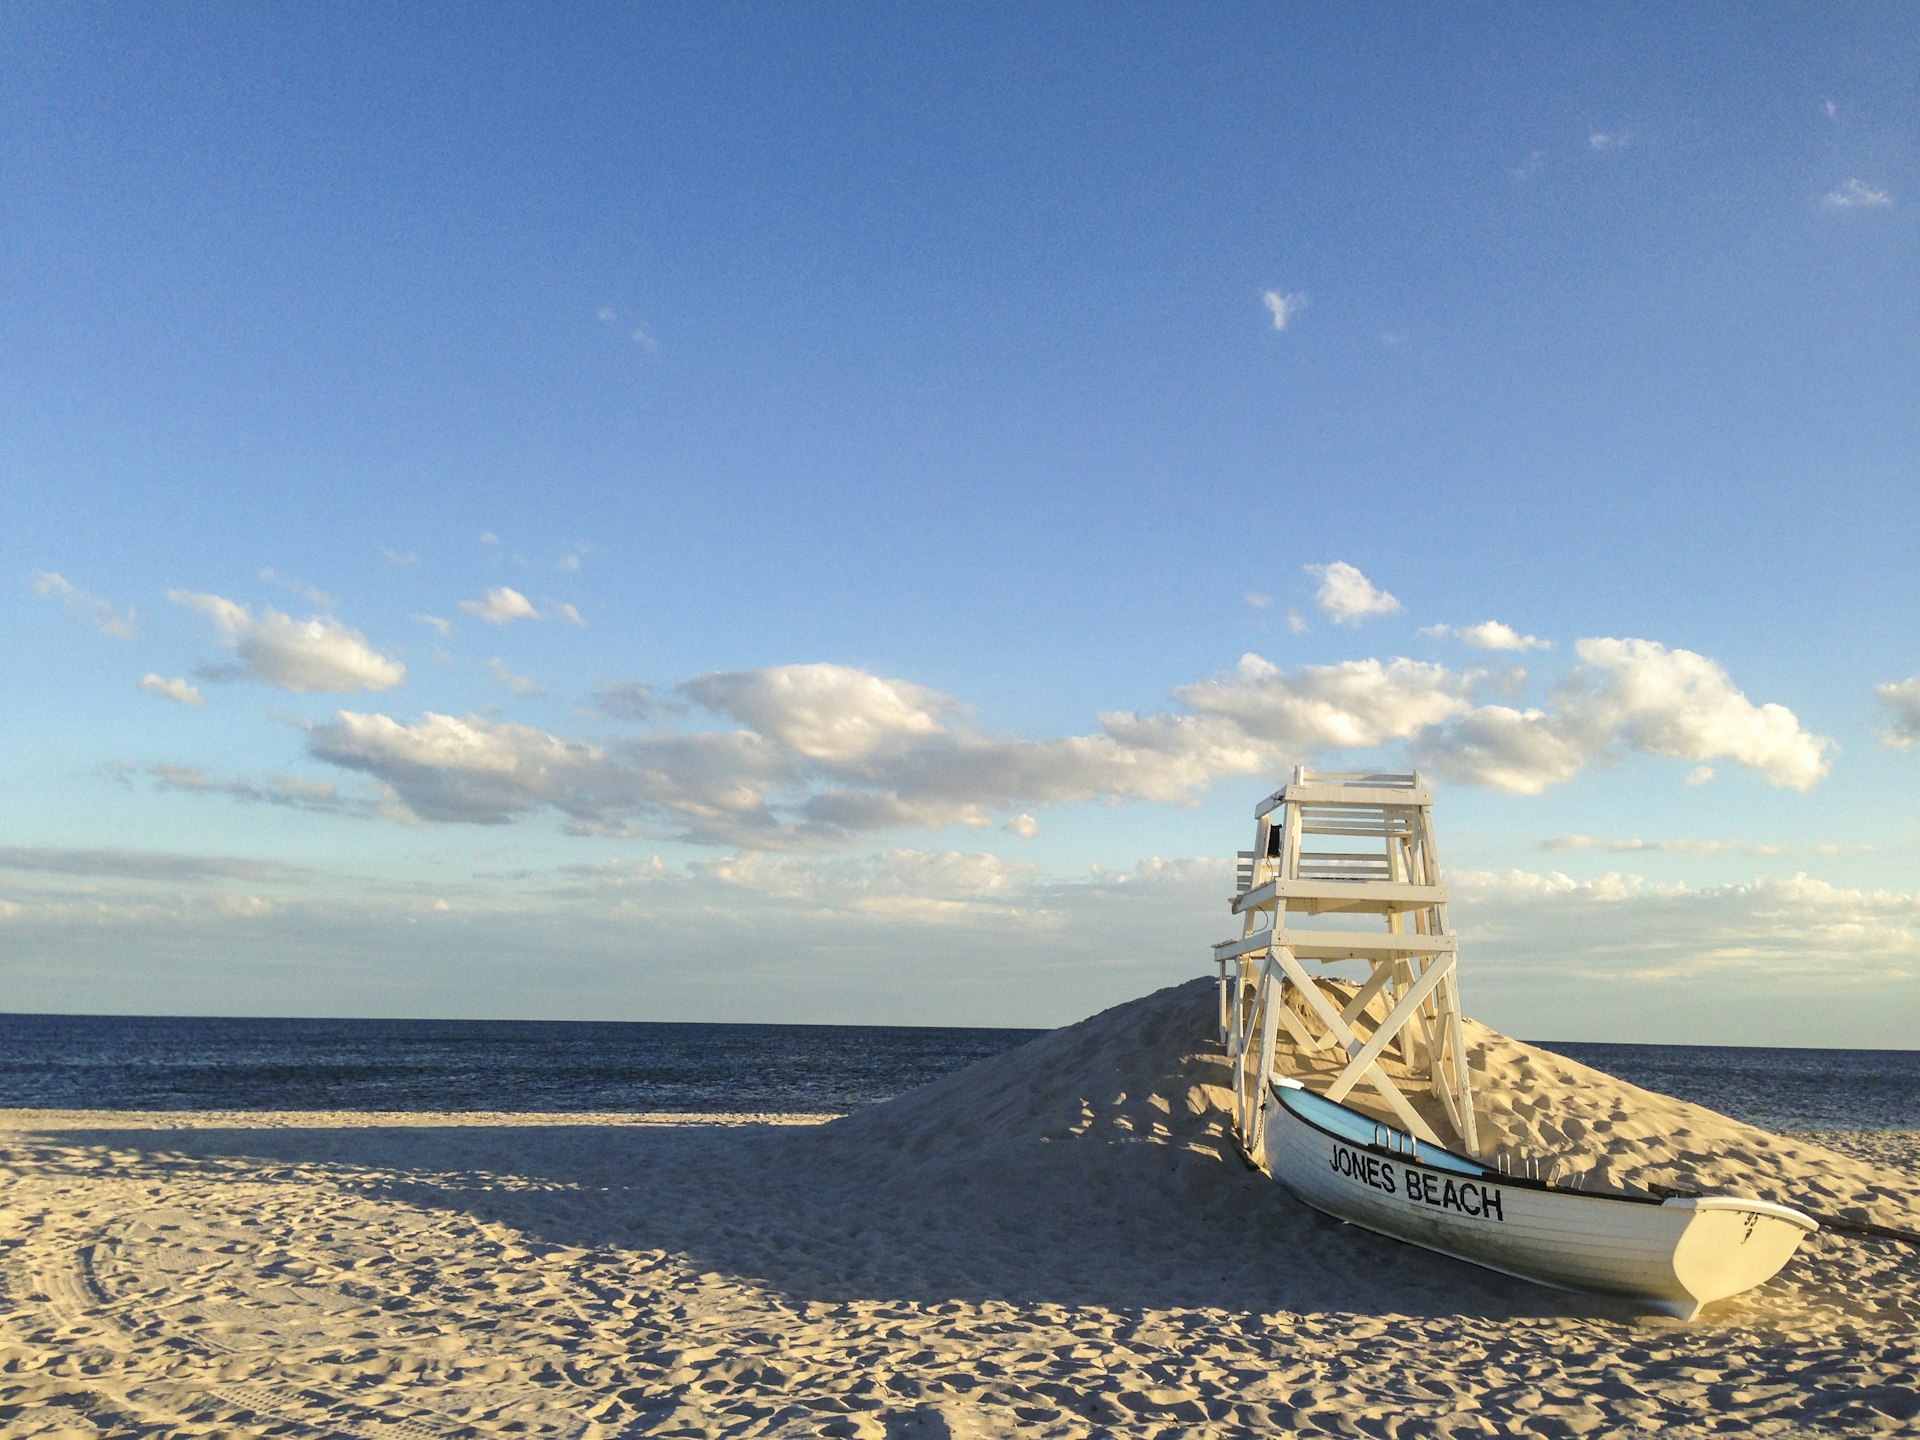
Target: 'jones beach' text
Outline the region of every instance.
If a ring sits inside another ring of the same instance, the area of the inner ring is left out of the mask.
[[[1402,1195],[1413,1202],[1474,1217],[1504,1222],[1503,1197],[1497,1188],[1466,1179],[1459,1179],[1405,1165],[1398,1168],[1383,1158],[1335,1144],[1330,1165],[1337,1174],[1357,1180],[1385,1194]]]

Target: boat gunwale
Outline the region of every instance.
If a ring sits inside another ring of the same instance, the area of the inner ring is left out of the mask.
[[[1285,1089],[1295,1089],[1393,1134],[1406,1135],[1411,1145],[1416,1138],[1371,1116],[1312,1091],[1293,1077],[1275,1076],[1270,1088],[1290,1116],[1337,1143],[1404,1164],[1413,1164],[1434,1175],[1460,1177],[1460,1172],[1425,1163],[1415,1150],[1399,1150],[1373,1142],[1356,1141],[1325,1126],[1287,1102]],[[1493,1184],[1563,1196],[1660,1206],[1679,1203],[1672,1198],[1610,1190],[1587,1190],[1558,1185],[1548,1180],[1504,1173],[1471,1156],[1461,1155],[1442,1146],[1428,1146],[1458,1161],[1480,1168],[1480,1175],[1465,1177]],[[1708,1198],[1743,1206],[1752,1205],[1770,1206],[1771,1202],[1742,1200],[1736,1197],[1714,1196]],[[1775,1207],[1804,1220],[1804,1216],[1785,1207]]]

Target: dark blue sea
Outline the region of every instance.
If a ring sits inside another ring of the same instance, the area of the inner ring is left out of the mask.
[[[850,1026],[573,1022],[200,1018],[0,1015],[0,1107],[131,1109],[244,1109],[725,1112],[844,1112],[897,1094],[1044,1034],[1033,1030]]]
[[[921,1027],[485,1021],[328,1020],[0,1015],[0,1107],[159,1110],[232,1109],[724,1112],[728,1111],[842,1112],[885,1099],[1038,1037],[1040,1030]],[[1540,1042],[1559,1053],[1647,1088],[1688,1099],[1770,1129],[1920,1129],[1920,1052],[1638,1045]]]

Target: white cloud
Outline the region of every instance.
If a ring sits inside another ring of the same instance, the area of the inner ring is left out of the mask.
[[[1513,167],[1508,171],[1512,179],[1522,182],[1529,180],[1538,172],[1545,158],[1544,152],[1536,149],[1530,152],[1529,157],[1521,164]]]
[[[445,637],[451,633],[452,627],[451,622],[443,618],[429,614],[419,613],[411,616],[414,621],[428,626],[435,630],[440,636]]]
[[[168,600],[208,615],[238,659],[237,668],[207,673],[223,679],[244,675],[295,693],[362,690],[382,691],[401,683],[406,666],[374,651],[359,632],[326,615],[299,622],[272,608],[263,608],[256,618],[247,607],[215,595],[169,589]]]
[[[1028,813],[1023,812],[1007,820],[1003,827],[1006,831],[1022,839],[1033,839],[1042,833],[1042,829],[1035,817]]]
[[[1309,298],[1305,292],[1285,293],[1275,290],[1267,290],[1263,296],[1263,302],[1271,316],[1273,327],[1276,331],[1285,331],[1291,319],[1308,304]]]
[[[595,747],[573,744],[526,726],[491,722],[475,715],[460,719],[430,712],[416,725],[406,726],[386,716],[342,711],[309,733],[309,747],[318,759],[374,775],[392,785],[407,808],[420,819],[496,823],[548,803],[565,809],[574,778],[604,763],[604,753]]]
[[[1247,591],[1244,597],[1245,603],[1251,608],[1258,610],[1265,610],[1273,605],[1273,600],[1271,596],[1264,593],[1253,591]]]
[[[1322,611],[1337,624],[1358,625],[1367,617],[1398,612],[1403,607],[1394,596],[1375,587],[1360,570],[1342,560],[1326,565],[1306,565],[1305,570],[1322,578],[1314,600]]]
[[[417,552],[409,551],[401,552],[381,544],[378,548],[383,557],[391,564],[397,567],[412,566],[418,562]]]
[[[460,601],[458,605],[462,611],[492,624],[506,624],[521,620],[559,619],[578,627],[585,628],[587,623],[577,608],[567,602],[548,600],[544,612],[522,593],[510,587],[500,586],[491,588],[480,598]],[[443,623],[426,616],[413,617],[437,626]]]
[[[1575,776],[1597,752],[1568,731],[1563,717],[1539,710],[1490,705],[1471,710],[1450,723],[1418,739],[1413,752],[1420,764],[1446,779],[1511,794],[1534,795]]]
[[[1408,739],[1470,709],[1462,678],[1440,666],[1406,659],[1349,661],[1334,665],[1301,667],[1290,674],[1256,655],[1247,654],[1232,672],[1176,689],[1174,697],[1202,715],[1229,718],[1242,740],[1258,742],[1262,755],[1372,747],[1388,741]]]
[[[1728,759],[1760,771],[1773,784],[1804,791],[1826,776],[1832,741],[1804,732],[1792,711],[1778,704],[1755,705],[1733,685],[1723,668],[1705,656],[1641,639],[1591,638],[1577,642],[1576,653],[1589,670],[1565,701],[1566,714],[1581,732],[1648,753],[1699,762]]]
[[[523,594],[509,587],[492,587],[479,599],[459,601],[460,610],[492,624],[505,624],[518,620],[539,618],[539,611]]]
[[[890,850],[861,857],[807,858],[750,853],[693,862],[688,868],[695,877],[716,882],[756,899],[775,899],[834,916],[903,918],[935,923],[973,918],[981,912],[1018,908],[1037,877],[1036,867],[982,852]]]
[[[1533,971],[1548,960],[1556,977],[1657,982],[1709,976],[1736,977],[1758,984],[1803,982],[1824,987],[1846,983],[1895,987],[1920,978],[1920,893],[1852,890],[1801,874],[1711,887],[1653,883],[1638,875],[1612,873],[1581,882],[1558,872],[1455,872],[1450,877],[1459,932],[1472,936],[1476,967]]]
[[[1421,628],[1420,634],[1437,638],[1453,637],[1472,647],[1489,650],[1520,652],[1551,648],[1552,642],[1532,635],[1523,635],[1501,622],[1489,620],[1473,625],[1457,628],[1441,624]]]
[[[1611,840],[1576,834],[1552,837],[1541,842],[1541,849],[1553,853],[1594,850],[1615,853],[1657,852],[1696,855],[1712,855],[1730,853],[1770,857],[1794,854],[1792,847],[1776,843],[1679,838],[1660,840],[1633,838]]]
[[[499,824],[544,808],[558,809],[583,833],[631,833],[626,816],[669,820],[683,837],[701,842],[769,847],[806,842],[794,824],[776,819],[766,807],[767,791],[790,778],[790,764],[768,740],[750,733],[645,736],[601,746],[567,740],[538,729],[469,715],[463,719],[430,712],[411,726],[384,715],[342,711],[309,733],[309,750],[317,759],[376,777],[393,789],[393,817],[452,823]]]
[[[284,774],[271,776],[259,783],[240,779],[219,779],[197,766],[156,763],[145,767],[157,790],[191,794],[215,794],[249,803],[267,804],[293,809],[325,813],[378,813],[377,808],[344,797],[334,783],[310,781],[302,777]]]
[[[952,699],[908,682],[886,679],[849,667],[823,663],[795,665],[755,671],[707,673],[686,682],[681,689],[700,704],[733,717],[808,759],[839,762],[862,759],[898,746],[904,741],[941,732],[943,717],[958,707]]]
[[[618,317],[618,312],[615,307],[603,305],[596,310],[596,319],[604,324],[613,322]]]
[[[501,543],[497,533],[489,531],[482,531],[477,538],[477,544],[488,547],[498,547]]]
[[[39,596],[59,599],[72,614],[90,624],[102,635],[125,639],[134,638],[137,613],[131,608],[122,610],[74,585],[57,572],[37,571],[29,575],[29,581]]]
[[[1609,152],[1622,150],[1632,145],[1632,137],[1624,132],[1607,132],[1590,129],[1588,137],[1589,148],[1597,152]]]
[[[1290,632],[1296,635],[1307,633],[1309,625],[1306,619],[1298,609],[1289,607],[1285,613],[1284,619]]]
[[[1593,760],[1624,750],[1695,761],[1732,760],[1761,772],[1771,783],[1805,791],[1827,774],[1831,741],[1804,731],[1791,711],[1777,704],[1755,706],[1713,661],[1686,650],[1670,650],[1652,641],[1596,638],[1578,641],[1576,651],[1583,664],[1555,692],[1550,710],[1488,706],[1473,710],[1418,738],[1414,756],[1446,778],[1513,793],[1536,794],[1573,776]]]
[[[288,576],[283,575],[271,567],[263,567],[257,574],[261,581],[277,585],[301,597],[310,603],[323,609],[331,609],[336,602],[327,592]]]
[[[499,823],[542,809],[558,810],[579,834],[656,834],[755,850],[834,847],[883,830],[1008,824],[1019,834],[1022,812],[1097,798],[1183,804],[1224,776],[1270,774],[1302,760],[1393,749],[1455,781],[1520,794],[1537,794],[1597,761],[1628,752],[1730,759],[1760,770],[1776,783],[1803,786],[1823,773],[1825,740],[1805,734],[1782,706],[1754,706],[1705,658],[1640,641],[1581,641],[1583,662],[1543,709],[1476,702],[1489,675],[1402,658],[1299,667],[1290,672],[1251,654],[1229,672],[1176,689],[1165,712],[1104,712],[1093,732],[1041,740],[994,736],[971,727],[958,700],[909,682],[833,664],[702,674],[678,687],[690,701],[727,716],[741,728],[725,732],[654,731],[593,744],[487,719],[429,714],[418,722],[343,711],[310,735],[316,758],[373,775],[393,790],[392,814],[418,820]],[[653,722],[674,711],[643,685],[604,686],[589,714]]]
[[[642,326],[634,326],[630,332],[629,338],[649,350],[654,350],[658,348],[658,340]]]
[[[1700,765],[1690,772],[1683,783],[1689,787],[1697,787],[1705,785],[1713,781],[1716,777],[1716,772],[1712,766]]]
[[[138,683],[138,689],[184,705],[198,707],[205,705],[205,697],[199,689],[183,678],[166,679],[156,673],[147,673]]]
[[[1838,120],[1838,108],[1836,102],[1829,97],[1822,102],[1822,113],[1830,120]]]
[[[1920,744],[1920,674],[1906,680],[1878,685],[1875,689],[1876,699],[1885,716],[1886,725],[1881,734],[1882,743],[1890,747],[1904,749]]]
[[[539,683],[525,676],[514,673],[502,658],[495,657],[486,662],[496,681],[516,695],[531,697],[545,696],[546,691]]]
[[[1871,187],[1856,178],[1851,178],[1824,196],[1821,202],[1823,208],[1830,210],[1842,210],[1884,208],[1894,205],[1894,196],[1888,191]]]

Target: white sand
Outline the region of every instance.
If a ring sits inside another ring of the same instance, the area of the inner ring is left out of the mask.
[[[814,1117],[0,1113],[0,1435],[363,1436],[1020,1436],[1844,1434],[1920,1434],[1920,1253],[1889,1243],[1817,1235],[1776,1281],[1684,1324],[1602,1300],[1548,1291],[1384,1240],[1306,1211],[1241,1162],[1226,1136],[1209,986],[1201,981],[1134,1002],[890,1103],[824,1126]],[[1508,1141],[1548,1149],[1616,1181],[1702,1182],[1919,1229],[1920,1134],[1785,1139],[1632,1087],[1476,1027],[1483,1114]]]

